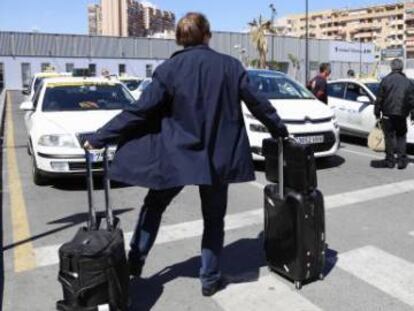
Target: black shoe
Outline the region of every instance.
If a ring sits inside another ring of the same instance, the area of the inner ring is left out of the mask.
[[[387,160],[380,160],[378,161],[371,161],[371,166],[374,168],[386,168],[393,169],[395,166],[395,162]]]
[[[212,296],[219,291],[224,289],[227,285],[227,283],[225,279],[223,277],[216,282],[216,284],[210,287],[202,287],[202,295],[205,297],[210,297]]]
[[[139,278],[141,276],[144,264],[145,264],[145,261],[143,260],[138,256],[131,251],[130,251],[128,255],[128,261],[129,271],[129,275],[135,278]]]
[[[403,170],[407,168],[408,164],[408,160],[406,159],[399,159],[398,162],[398,168],[399,170]]]

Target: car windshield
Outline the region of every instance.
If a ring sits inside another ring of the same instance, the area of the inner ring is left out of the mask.
[[[87,85],[59,85],[51,87],[47,87],[42,107],[42,111],[46,112],[67,111],[102,110],[114,110],[123,109],[135,102],[134,98],[130,94],[122,84],[89,84]]]
[[[378,83],[367,83],[365,84],[372,93],[376,96],[378,96],[379,88],[380,84]]]
[[[35,94],[36,93],[38,89],[41,84],[41,82],[46,78],[42,77],[39,77],[35,78],[35,79],[33,87],[33,94]]]
[[[141,92],[153,81],[149,79],[146,80],[142,81],[139,86],[139,91],[141,91]]]
[[[314,99],[314,96],[306,88],[302,86],[298,83],[290,79],[283,75],[279,74],[275,74],[267,72],[249,72],[249,78],[251,86],[253,86],[254,90],[263,95],[268,99]]]
[[[123,82],[127,88],[131,91],[135,91],[139,86],[141,82],[140,80],[135,79],[131,79],[129,80],[122,80],[122,84]]]

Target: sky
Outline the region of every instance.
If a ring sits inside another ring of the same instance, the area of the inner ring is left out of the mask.
[[[87,5],[98,0],[0,0],[0,31],[37,31],[45,33],[62,33],[87,34],[88,30],[87,13]],[[199,11],[205,13],[210,21],[214,31],[241,31],[247,29],[247,23],[260,14],[270,18],[269,4],[274,3],[278,12],[278,17],[282,17],[288,14],[304,12],[305,0],[276,1],[268,0],[254,0],[250,1],[242,0],[152,0],[151,2],[161,9],[171,10],[179,17],[189,11]],[[369,0],[309,0],[310,11],[334,8],[350,8],[387,3],[392,1]]]

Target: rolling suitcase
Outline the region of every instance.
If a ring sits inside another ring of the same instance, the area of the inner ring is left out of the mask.
[[[87,175],[89,214],[88,226],[80,228],[73,239],[69,242],[62,245],[59,250],[60,267],[58,279],[63,289],[63,300],[57,302],[56,309],[64,311],[93,311],[101,310],[122,311],[127,310],[128,298],[128,287],[129,279],[123,233],[119,225],[119,218],[114,218],[110,198],[110,182],[108,176],[108,151],[105,147],[104,157],[104,183],[106,214],[106,228],[101,228],[101,223],[104,217],[98,217],[94,204],[93,189],[92,158],[93,154],[86,150]]]
[[[324,202],[322,193],[316,189],[300,192],[284,186],[284,178],[283,169],[284,165],[283,154],[283,142],[280,141],[277,148],[278,158],[278,184],[272,184],[265,187],[264,192],[265,201],[264,206],[265,223],[264,238],[264,245],[266,258],[268,265],[271,270],[280,274],[293,281],[297,289],[301,289],[303,283],[318,279],[323,279],[323,271],[325,263],[325,252],[326,248],[325,237]]]

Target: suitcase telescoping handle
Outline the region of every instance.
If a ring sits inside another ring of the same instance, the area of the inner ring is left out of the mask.
[[[283,140],[281,137],[278,141],[278,178],[279,184],[278,182],[279,190],[279,195],[281,199],[284,199],[284,161],[283,144],[284,146]]]
[[[94,230],[98,229],[98,223],[96,209],[93,192],[94,191],[93,174],[93,167],[92,169],[93,157],[94,155],[89,150],[85,149],[86,166],[87,172],[86,176],[88,197],[89,219],[89,229]],[[105,146],[103,156],[103,170],[104,172],[103,179],[105,198],[105,207],[107,226],[108,229],[112,229],[114,226],[114,218],[113,214],[112,203],[110,195],[110,189],[109,168],[108,147]]]

